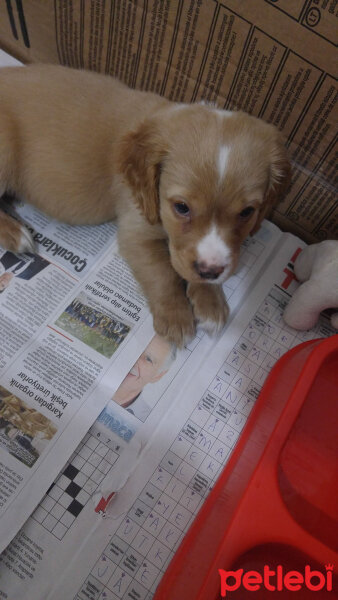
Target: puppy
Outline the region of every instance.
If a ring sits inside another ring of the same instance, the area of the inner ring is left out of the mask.
[[[247,114],[220,110],[211,105],[174,103],[152,93],[132,90],[111,77],[57,66],[35,66],[0,70],[0,195],[6,190],[57,219],[72,224],[96,224],[118,218],[120,251],[129,263],[148,300],[157,333],[180,347],[191,337],[197,321],[210,333],[217,333],[226,322],[229,311],[220,285],[235,271],[242,241],[258,229],[263,218],[285,192],[289,178],[289,165],[280,135],[276,128]],[[15,252],[33,251],[32,238],[24,227],[0,210],[0,244]]]

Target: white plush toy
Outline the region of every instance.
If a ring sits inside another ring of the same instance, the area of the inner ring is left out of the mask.
[[[284,313],[284,319],[287,324],[292,327],[299,330],[306,330],[312,328],[317,321],[321,311],[328,308],[338,309],[338,241],[326,241],[306,247],[299,255],[295,263],[295,274],[297,278],[302,284],[294,294],[287,307]],[[338,329],[338,311],[331,316],[331,323],[334,328]]]

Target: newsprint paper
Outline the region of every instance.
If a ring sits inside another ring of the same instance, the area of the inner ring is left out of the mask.
[[[323,314],[314,331],[296,332],[284,324],[282,313],[297,285],[293,272],[293,262],[305,243],[290,234],[284,234],[274,225],[266,221],[258,233],[243,244],[238,272],[223,285],[232,312],[226,328],[216,341],[200,332],[188,346],[178,353],[153,332],[151,318],[142,294],[117,249],[115,225],[109,223],[96,227],[70,227],[50,220],[35,209],[8,201],[8,209],[32,230],[39,254],[16,255],[0,249],[0,522],[0,598],[34,600],[151,600],[167,565],[233,449],[269,371],[281,355],[302,341],[332,335],[328,318]]]
[[[231,311],[227,326],[216,341],[199,332],[188,346],[178,353],[153,333],[152,320],[141,292],[118,251],[114,223],[93,227],[72,227],[50,220],[35,209],[8,201],[7,209],[33,232],[38,254],[15,255],[0,248],[0,552],[0,599],[12,600],[151,600],[167,565],[234,448],[267,375],[277,360],[289,349],[306,340],[334,334],[324,313],[313,331],[297,332],[285,325],[282,314],[297,285],[292,265],[305,243],[266,221],[258,233],[243,244],[238,272],[223,285]],[[9,57],[0,52],[0,64],[8,63]]]
[[[107,403],[153,334],[151,319],[144,299],[128,268],[117,252],[114,224],[106,224],[98,228],[84,227],[71,227],[49,220],[39,212],[25,206],[15,206],[16,216],[29,225],[39,252],[37,255],[29,253],[18,255],[2,250],[0,254],[0,450],[0,547],[2,551],[34,509],[64,464]]]

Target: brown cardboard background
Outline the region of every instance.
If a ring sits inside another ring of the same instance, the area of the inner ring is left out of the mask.
[[[293,182],[288,196],[274,212],[272,220],[284,229],[295,233],[309,242],[329,238],[338,238],[338,212],[336,188],[337,86],[336,79],[337,50],[334,45],[337,28],[337,4],[335,0],[186,0],[125,0],[121,3],[102,0],[8,0],[0,4],[0,47],[24,62],[38,61],[64,64],[78,68],[88,68],[119,77],[131,86],[155,91],[173,100],[190,102],[205,99],[228,109],[241,108],[275,124],[283,131],[293,164]]]

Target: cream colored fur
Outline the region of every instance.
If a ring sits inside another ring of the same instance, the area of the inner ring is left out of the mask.
[[[289,166],[279,132],[274,127],[243,113],[216,110],[213,106],[176,104],[151,93],[132,90],[111,77],[57,66],[43,65],[0,70],[0,193],[8,191],[57,219],[72,224],[95,224],[117,218],[119,223],[119,240],[121,252],[128,261],[148,300],[157,333],[182,346],[194,333],[196,322],[204,323],[209,331],[218,331],[226,321],[228,310],[220,284],[235,271],[240,245],[247,235],[256,230],[265,214],[284,193],[288,182]],[[0,244],[14,251],[33,250],[32,240],[18,223],[0,211]]]

